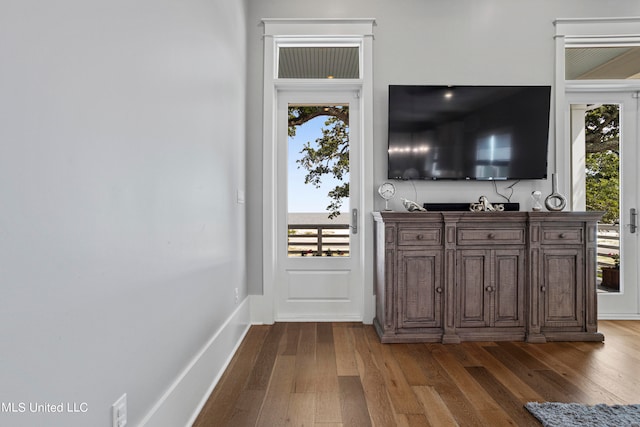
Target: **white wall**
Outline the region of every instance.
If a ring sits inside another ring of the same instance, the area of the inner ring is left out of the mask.
[[[515,84],[552,85],[554,80],[554,20],[558,18],[640,16],[640,3],[636,0],[619,0],[615,2],[604,2],[600,0],[458,0],[449,1],[427,0],[328,0],[321,2],[303,2],[292,0],[250,0],[248,13],[248,153],[248,203],[255,208],[248,212],[247,230],[252,239],[248,252],[249,267],[248,276],[250,294],[262,294],[262,245],[254,237],[262,235],[262,160],[261,155],[262,107],[262,28],[259,24],[262,18],[375,18],[373,50],[374,75],[374,137],[370,147],[374,153],[374,175],[376,186],[386,180],[387,120],[388,84]],[[398,199],[404,197],[421,202],[474,202],[481,195],[494,196],[493,185],[486,182],[417,182],[415,192],[411,182],[397,184],[398,192],[392,208],[403,209]],[[516,186],[512,201],[521,202],[521,209],[531,209],[530,192],[538,188],[545,194],[552,192],[549,181],[523,181]],[[551,129],[549,175],[555,171],[554,155],[555,143]],[[384,207],[382,199],[376,197],[376,209]],[[364,190],[375,192],[375,187]]]
[[[0,5],[0,391],[0,426],[111,426],[110,405],[123,393],[128,393],[129,425],[136,426],[236,308],[234,289],[239,287],[241,301],[246,297],[244,204],[236,204],[236,191],[245,187],[246,6],[244,0],[92,0],[61,0],[57,1],[7,0]],[[62,403],[86,403],[86,414],[29,413],[29,403]],[[6,404],[26,403],[26,413],[8,414]],[[205,391],[196,392],[191,401],[195,408]]]

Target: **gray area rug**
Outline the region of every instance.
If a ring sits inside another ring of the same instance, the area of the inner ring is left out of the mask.
[[[570,427],[577,426],[584,427],[588,426],[607,427],[640,427],[640,405],[610,405],[600,404],[591,406],[575,403],[556,403],[550,402],[544,403],[530,402],[525,405],[526,409],[540,421],[544,427]]]

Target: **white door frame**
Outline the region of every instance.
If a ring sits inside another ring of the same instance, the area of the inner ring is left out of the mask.
[[[551,166],[559,178],[559,192],[568,195],[572,195],[572,167],[570,116],[566,95],[570,92],[601,92],[640,91],[640,80],[565,80],[565,48],[573,47],[640,46],[640,17],[622,17],[620,18],[567,18],[557,19],[554,23],[556,27],[555,42],[555,151]],[[605,319],[640,319],[640,312],[620,314],[599,314],[599,318]],[[640,308],[640,292],[636,292],[638,300],[636,306]],[[640,259],[626,261],[629,263],[640,264]],[[640,201],[640,192],[635,198]],[[621,220],[626,216],[621,212]]]
[[[265,28],[264,42],[263,151],[263,294],[251,298],[251,312],[252,322],[270,324],[275,321],[275,307],[277,271],[277,173],[277,108],[279,91],[289,89],[321,90],[328,87],[340,90],[358,90],[360,94],[360,104],[361,156],[360,199],[357,203],[360,215],[358,238],[361,246],[359,265],[363,296],[362,321],[369,324],[374,320],[375,298],[373,294],[373,222],[371,214],[373,210],[373,121],[372,44],[374,19],[264,19],[263,23]],[[343,41],[360,44],[361,79],[308,80],[277,79],[276,60],[278,42],[285,41],[289,44],[297,40],[319,43],[325,40],[332,43]]]
[[[572,190],[570,171],[571,166],[570,127],[569,117],[565,108],[565,94],[569,91],[614,91],[618,89],[633,90],[634,87],[640,87],[640,82],[636,80],[578,80],[566,81],[565,48],[573,47],[640,46],[640,17],[625,17],[623,18],[563,18],[553,21],[556,27],[555,42],[555,107],[554,111],[555,125],[555,150],[551,159],[550,169],[558,176],[559,193],[570,195]]]

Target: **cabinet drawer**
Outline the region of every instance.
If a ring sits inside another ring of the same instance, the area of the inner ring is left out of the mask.
[[[542,244],[583,244],[583,229],[579,227],[544,227],[542,230]]]
[[[398,245],[415,245],[434,246],[441,245],[442,240],[441,236],[442,234],[440,228],[427,228],[417,226],[419,227],[401,227],[398,231]]]
[[[468,245],[519,244],[525,244],[525,232],[524,228],[506,228],[501,229],[497,228],[486,229],[474,228],[458,228],[457,233],[457,241],[458,245]]]

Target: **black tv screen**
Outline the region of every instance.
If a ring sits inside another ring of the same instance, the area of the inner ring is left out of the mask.
[[[388,179],[506,180],[511,179],[546,179],[549,131],[550,98],[551,86],[423,86],[389,85],[388,161]]]

